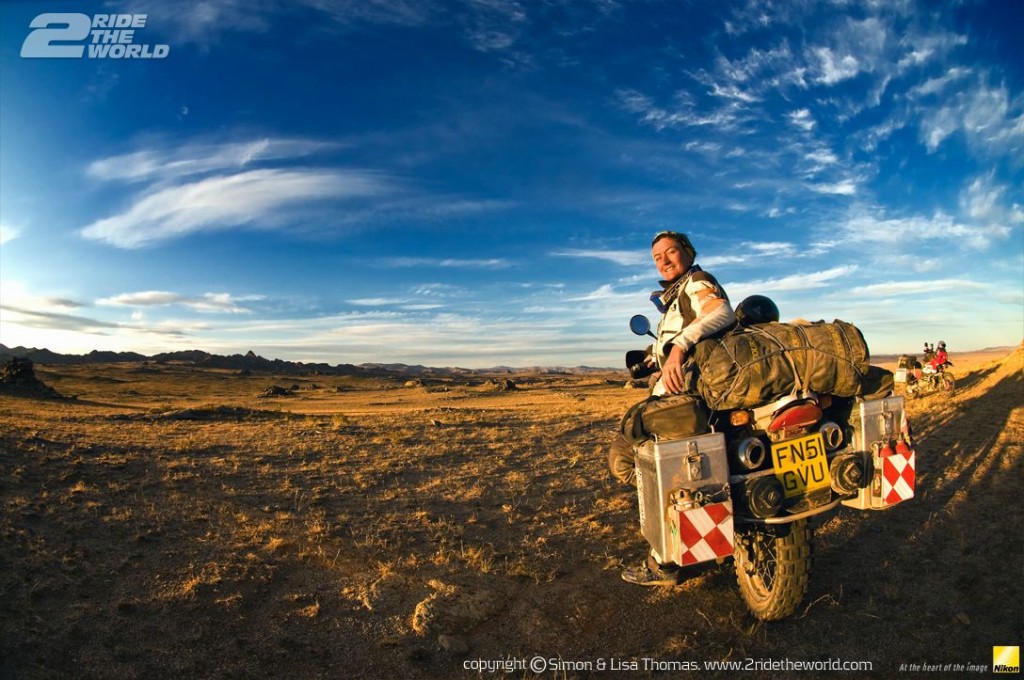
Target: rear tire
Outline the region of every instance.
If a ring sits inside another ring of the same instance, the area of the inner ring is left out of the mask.
[[[813,533],[805,520],[798,520],[790,524],[759,528],[737,533],[735,553],[735,565],[739,589],[748,608],[756,618],[767,621],[779,620],[794,613],[806,594],[811,566]]]

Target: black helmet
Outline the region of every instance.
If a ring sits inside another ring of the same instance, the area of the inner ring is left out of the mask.
[[[751,295],[740,302],[735,311],[736,318],[741,325],[747,326],[772,322],[778,322],[780,318],[778,307],[770,298],[762,295]]]
[[[939,341],[938,346],[939,349],[945,349],[946,347],[946,343],[943,341]]]

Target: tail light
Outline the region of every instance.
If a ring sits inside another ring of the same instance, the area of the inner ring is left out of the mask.
[[[814,402],[806,402],[786,409],[774,418],[768,428],[772,433],[782,430],[789,430],[814,425],[822,418],[822,410]]]

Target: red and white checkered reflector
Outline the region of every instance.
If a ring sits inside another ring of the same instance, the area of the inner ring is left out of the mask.
[[[682,511],[673,506],[670,510],[673,551],[673,561],[682,566],[708,561],[721,557],[727,557],[733,553],[733,514],[731,500]]]
[[[913,498],[915,494],[915,452],[904,445],[897,445],[896,450],[889,455],[881,458],[882,466],[882,484],[881,495],[885,505],[891,505]]]

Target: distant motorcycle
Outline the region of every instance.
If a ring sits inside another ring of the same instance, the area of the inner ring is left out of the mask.
[[[952,362],[947,360],[936,368],[927,363],[921,368],[908,371],[906,381],[906,395],[910,398],[915,398],[940,392],[951,393],[955,390],[955,379],[951,373],[947,371],[947,367],[952,366]]]

